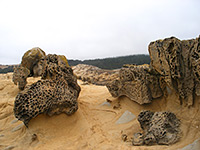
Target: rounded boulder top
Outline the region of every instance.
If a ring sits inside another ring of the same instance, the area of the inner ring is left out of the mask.
[[[29,50],[26,52],[25,53],[22,58],[21,64],[24,68],[25,67],[30,70],[33,70],[34,65],[38,63],[37,62],[43,57],[46,56],[45,52],[41,49],[38,47],[34,47],[36,48],[33,48]]]

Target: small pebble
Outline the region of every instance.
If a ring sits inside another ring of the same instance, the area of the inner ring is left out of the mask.
[[[112,105],[108,102],[104,102],[99,106],[110,106]]]
[[[11,124],[13,124],[19,121],[17,120],[19,119],[15,119],[11,121]]]
[[[0,137],[4,137],[4,135],[2,134],[0,134]]]
[[[122,139],[124,142],[127,141],[127,135],[126,134],[122,134]]]

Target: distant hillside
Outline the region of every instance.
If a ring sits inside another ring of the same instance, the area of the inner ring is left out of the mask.
[[[85,61],[77,60],[68,60],[70,66],[74,66],[80,64],[86,64],[96,66],[102,69],[116,69],[120,68],[125,64],[135,64],[139,65],[144,64],[148,64],[150,63],[150,59],[149,55],[139,54],[141,55],[135,55],[125,56],[109,58],[99,59],[83,60]],[[14,65],[0,65],[0,73],[14,72],[13,71]]]
[[[109,58],[100,59],[86,60],[82,61],[78,60],[68,60],[70,66],[74,66],[78,64],[86,64],[96,66],[102,69],[116,69],[120,68],[125,64],[135,64],[137,65],[148,64],[150,63],[150,59],[149,55],[139,54],[141,55],[133,55],[117,57]]]
[[[4,73],[13,72],[13,69],[15,65],[0,65],[0,74]]]

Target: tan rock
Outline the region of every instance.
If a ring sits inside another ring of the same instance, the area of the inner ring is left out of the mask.
[[[120,71],[116,70],[109,70],[101,69],[95,66],[83,64],[78,64],[80,65],[77,65],[73,67],[72,67],[75,74],[75,75],[79,77],[79,79],[83,80],[85,83],[86,81],[92,84],[99,85],[105,85],[109,82],[117,78],[118,76],[118,72]]]
[[[106,85],[109,91],[113,97],[118,97],[124,95],[128,97],[132,100],[140,104],[150,103],[152,100],[152,98],[156,98],[160,97],[164,94],[163,93],[160,87],[159,80],[159,75],[154,74],[151,70],[148,65],[142,65],[138,66],[134,65],[126,65],[120,70],[119,75],[119,79],[115,80],[111,82]]]
[[[33,48],[29,50],[23,55],[21,63],[22,66],[25,67],[30,70],[30,74],[32,74],[32,76],[37,76],[37,74],[33,72],[33,70],[34,66],[38,63],[40,59],[46,55],[44,51],[38,47],[34,47],[36,48]]]
[[[142,111],[138,116],[138,120],[142,129],[143,129],[144,133],[144,134],[137,133],[133,138],[133,145],[144,145],[142,144],[151,145],[155,144],[168,145],[173,144],[177,142],[180,139],[181,135],[180,124],[180,120],[171,112],[154,112],[156,113],[149,111]]]
[[[71,115],[76,112],[78,108],[78,104],[77,99],[79,95],[81,89],[77,82],[77,78],[73,74],[73,70],[67,66],[65,62],[60,62],[60,57],[56,55],[49,54],[41,59],[40,63],[42,70],[42,79],[31,85],[27,87],[17,95],[14,104],[14,113],[16,118],[24,122],[27,127],[29,122],[33,118],[34,118],[40,114],[44,113],[50,116],[55,114],[66,113],[67,115]]]
[[[166,84],[170,89],[174,89],[179,95],[181,101],[180,102],[185,104],[189,106],[193,105],[194,97],[194,91],[196,91],[196,95],[200,95],[199,86],[199,80],[200,59],[199,60],[200,53],[200,49],[198,45],[200,44],[200,37],[196,39],[188,40],[184,40],[182,41],[174,37],[170,37],[172,38],[167,38],[163,40],[158,40],[149,44],[149,52],[151,60],[151,67],[161,75],[163,79]]]
[[[29,69],[27,69],[27,68],[20,65],[21,66],[15,67],[14,68],[13,78],[12,79],[15,85],[18,85],[18,88],[21,90],[23,90],[25,86],[27,83],[27,77],[28,77],[30,73]]]

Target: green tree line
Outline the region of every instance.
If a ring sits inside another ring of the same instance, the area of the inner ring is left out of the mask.
[[[6,68],[0,69],[0,74],[4,73],[13,72],[13,70],[14,66],[9,66]]]
[[[74,66],[80,64],[86,64],[96,66],[102,69],[108,69],[112,70],[113,69],[117,69],[121,68],[124,64],[135,64],[137,65],[148,64],[150,63],[150,59],[149,55],[139,54],[141,55],[132,55],[126,56],[116,57],[100,59],[82,60],[84,61],[78,60],[68,60],[68,62],[70,66]],[[13,72],[14,65],[10,66],[6,67],[8,68],[0,69],[0,73],[4,73]]]
[[[98,59],[86,60],[82,61],[78,60],[68,60],[68,62],[70,66],[74,66],[78,64],[86,64],[96,66],[102,69],[117,69],[121,68],[124,64],[135,64],[137,65],[148,64],[150,63],[150,59],[149,55],[141,54],[139,55],[133,55],[117,57],[110,58]]]

